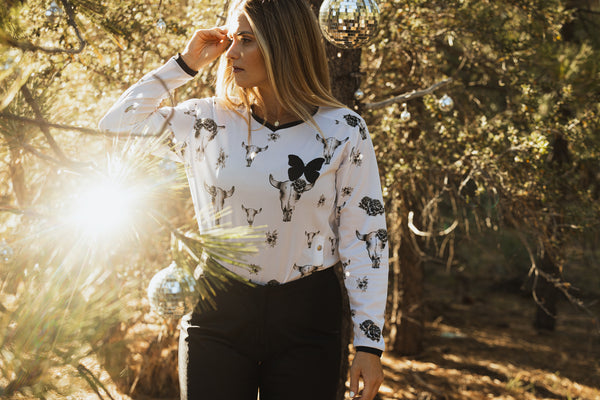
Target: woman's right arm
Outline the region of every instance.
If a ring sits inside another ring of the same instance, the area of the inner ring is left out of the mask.
[[[170,91],[184,84],[194,77],[190,70],[198,70],[214,60],[227,49],[229,42],[224,28],[214,28],[196,31],[188,43],[178,62],[174,57],[157,69],[147,74],[139,81],[124,92],[99,123],[99,129],[113,133],[129,133],[139,135],[157,136],[163,133],[167,121],[172,115],[173,109],[169,107],[159,108],[160,103],[169,96]],[[181,65],[182,61],[189,69],[184,70]]]

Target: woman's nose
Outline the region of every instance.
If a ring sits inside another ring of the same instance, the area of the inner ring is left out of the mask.
[[[231,59],[235,59],[239,57],[239,53],[237,50],[237,43],[236,45],[235,41],[232,41],[230,45],[226,51],[226,55],[225,53],[226,58]]]

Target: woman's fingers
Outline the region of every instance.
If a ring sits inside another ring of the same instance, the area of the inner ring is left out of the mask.
[[[227,48],[229,44],[229,40],[227,36],[227,29],[223,27],[216,27],[218,28],[196,30],[187,44],[185,49],[182,53],[183,60],[191,69],[198,70],[213,61],[223,53]]]
[[[379,357],[375,355],[359,351],[356,354],[350,369],[350,397],[356,399],[369,400],[373,400],[378,391],[380,386],[383,381],[383,371]],[[360,397],[356,397],[359,392],[359,382],[362,378],[363,384],[363,388],[360,393]]]

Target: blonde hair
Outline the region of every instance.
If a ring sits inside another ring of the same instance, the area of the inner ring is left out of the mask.
[[[243,13],[250,23],[264,59],[268,78],[272,85],[277,100],[284,109],[292,113],[299,119],[309,123],[322,133],[312,116],[315,107],[346,107],[331,94],[329,73],[324,43],[316,18],[306,0],[238,0],[229,11],[228,21]],[[241,88],[235,84],[230,61],[223,55],[220,61],[216,87],[217,96],[227,108],[234,110],[241,108],[247,110],[250,139],[250,123],[251,105],[259,98],[255,88]]]

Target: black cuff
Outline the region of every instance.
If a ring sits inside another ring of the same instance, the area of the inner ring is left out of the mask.
[[[379,357],[383,356],[382,355],[382,350],[377,349],[375,348],[364,346],[358,346],[354,349],[358,352],[360,351],[376,355]]]
[[[188,74],[193,77],[197,75],[198,71],[196,71],[190,68],[185,62],[182,58],[181,53],[178,53],[174,58],[175,60],[182,69]]]

